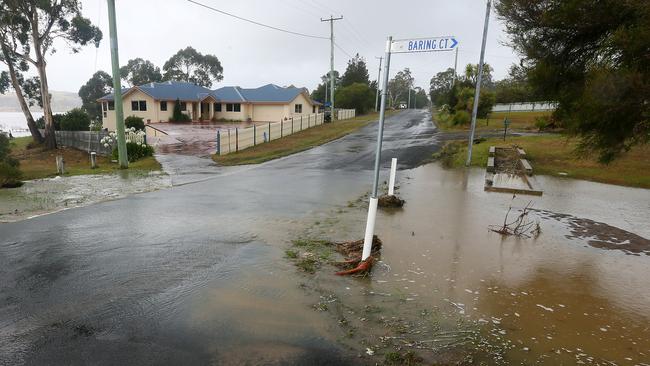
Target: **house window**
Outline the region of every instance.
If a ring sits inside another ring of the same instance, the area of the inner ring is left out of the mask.
[[[107,104],[108,103],[104,102],[102,104],[102,110],[105,111],[107,110]]]
[[[160,110],[163,111],[167,111],[167,101],[161,101],[160,104]]]
[[[106,118],[107,117],[107,113],[105,110],[103,113],[103,117]]]
[[[217,112],[221,112],[222,110],[222,104],[220,103],[214,103],[214,111]]]
[[[226,106],[226,111],[229,112],[240,112],[241,110],[241,104],[239,103],[227,103]]]
[[[312,113],[316,113],[316,106],[312,106]]]
[[[146,101],[131,101],[131,110],[134,111],[145,111],[147,110]]]
[[[114,101],[109,101],[108,104],[108,110],[110,111],[115,109],[115,105]]]
[[[295,113],[302,113],[302,104],[295,104]]]
[[[181,111],[186,111],[187,109],[187,103],[185,102],[180,102]]]

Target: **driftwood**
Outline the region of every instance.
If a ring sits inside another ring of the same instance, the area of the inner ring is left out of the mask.
[[[345,256],[344,260],[339,262],[335,262],[334,265],[345,270],[335,273],[338,275],[358,274],[367,272],[371,267],[375,258],[379,257],[382,245],[381,241],[375,234],[373,238],[370,257],[365,261],[361,261],[364,240],[336,243],[336,251]]]
[[[532,206],[532,202],[529,202],[520,212],[514,220],[515,221],[508,222],[508,220],[512,207],[510,206],[507,211],[502,225],[493,225],[489,226],[489,230],[505,236],[531,237],[532,236],[537,237],[541,232],[539,221],[531,221],[528,215]]]

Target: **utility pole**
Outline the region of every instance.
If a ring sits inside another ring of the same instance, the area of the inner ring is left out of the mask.
[[[457,47],[455,51],[455,55],[454,70],[454,75],[452,87],[456,84],[457,78],[457,73],[458,55],[458,51],[459,47]]]
[[[118,44],[115,15],[115,0],[107,0],[108,6],[109,23],[110,43],[112,66],[115,111],[118,149],[118,156],[120,168],[124,169],[128,168],[128,160],[125,136],[125,130],[121,89],[119,66]]]
[[[332,123],[335,119],[334,106],[334,93],[335,89],[334,84],[335,79],[334,74],[334,21],[343,19],[343,15],[337,18],[333,18],[331,15],[329,19],[325,19],[321,18],[321,22],[326,22],[326,21],[330,22],[330,28],[331,34],[330,39],[331,43],[330,66],[330,92],[331,114],[331,119]]]
[[[482,77],[484,63],[484,59],[486,43],[489,21],[491,4],[491,0],[487,1],[486,11],[483,34],[482,44],[478,69],[477,82],[475,90],[473,109],[472,113],[471,130],[469,138],[468,153],[466,162],[466,166],[470,166],[472,155],[472,150],[475,131],[480,92]]]
[[[378,59],[379,59],[379,65],[377,83],[376,97],[375,106],[375,112],[379,111],[378,110],[379,95],[380,85],[381,72],[382,68],[382,63],[383,57],[374,57]]]
[[[408,95],[407,109],[410,109],[411,103],[410,104],[411,98],[411,85],[409,82]]]

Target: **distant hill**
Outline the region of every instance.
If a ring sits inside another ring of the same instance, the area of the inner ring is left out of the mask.
[[[79,96],[75,92],[51,91],[52,97],[52,108],[54,112],[65,112],[71,109],[82,106],[82,102]],[[0,96],[0,112],[21,112],[21,109],[17,99],[14,93],[8,93]],[[36,105],[29,109],[33,111],[41,111],[42,109]]]

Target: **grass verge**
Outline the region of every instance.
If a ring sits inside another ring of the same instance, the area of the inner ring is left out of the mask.
[[[286,137],[255,146],[241,151],[224,155],[213,155],[213,160],[221,165],[228,166],[237,165],[256,164],[286,156],[309,149],[340,138],[361,128],[373,121],[378,119],[378,113],[370,113],[356,118],[328,123],[298,132]]]
[[[484,167],[487,161],[489,146],[508,146],[515,144],[523,148],[532,164],[535,174],[560,176],[618,185],[645,188],[650,188],[650,159],[650,146],[637,146],[613,162],[607,165],[601,164],[593,157],[579,157],[575,152],[578,141],[559,134],[550,134],[548,135],[509,137],[504,141],[498,138],[490,138],[480,144],[474,145],[471,165]],[[464,142],[449,142],[436,157],[446,167],[463,167],[467,153],[467,148]]]
[[[538,127],[534,124],[538,118],[550,118],[552,111],[528,111],[524,112],[495,112],[489,113],[487,118],[477,118],[476,131],[485,131],[504,130],[503,122],[506,117],[510,120],[510,124],[507,130],[526,131],[537,131]],[[470,124],[454,125],[450,117],[441,113],[436,113],[434,110],[432,117],[437,126],[444,131],[468,131],[470,128]]]
[[[70,148],[60,148],[56,150],[46,150],[39,146],[31,147],[30,142],[32,141],[31,137],[21,137],[12,140],[11,147],[11,155],[20,161],[20,169],[23,174],[22,179],[26,180],[37,179],[56,176],[56,155],[63,155],[65,163],[66,175],[102,174],[114,172],[120,170],[118,163],[112,163],[110,158],[101,156],[97,156],[97,169],[91,169],[89,154],[83,151]],[[154,157],[148,157],[129,164],[129,170],[147,171],[162,170],[161,166]]]

